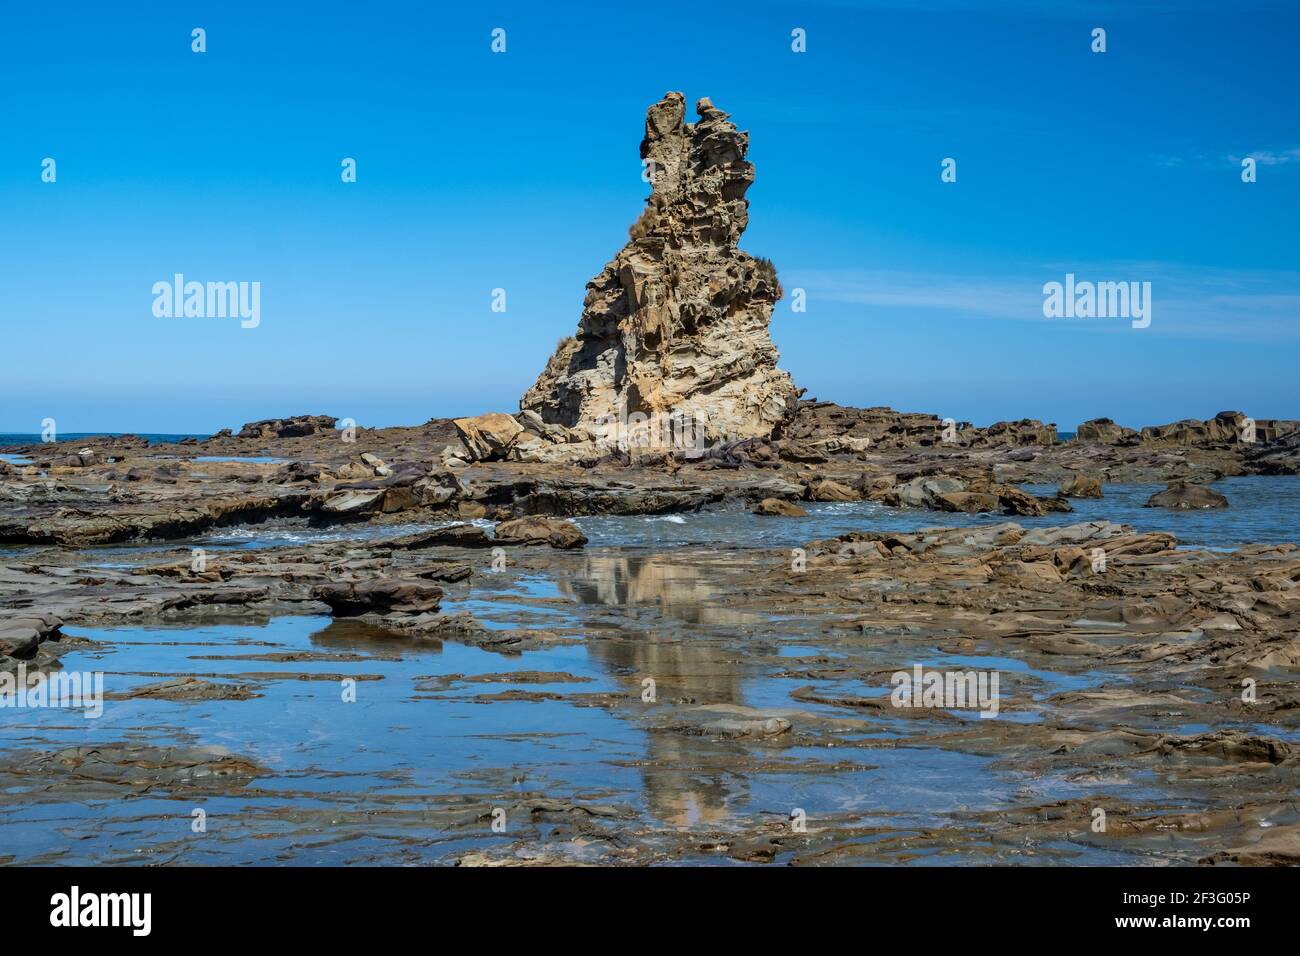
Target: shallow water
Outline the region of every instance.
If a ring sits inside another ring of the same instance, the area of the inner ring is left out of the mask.
[[[289,460],[284,458],[261,456],[196,456],[189,460],[196,462],[215,462],[232,463],[237,462],[258,464],[283,463]],[[173,457],[171,456],[154,456],[158,457]]]
[[[814,819],[842,813],[867,814],[882,826],[907,829],[942,826],[947,814],[995,809],[1011,800],[1026,781],[1014,771],[993,771],[987,758],[938,749],[844,751],[838,747],[794,747],[655,732],[655,705],[640,702],[641,674],[655,673],[663,698],[843,715],[789,696],[801,682],[769,676],[709,637],[714,625],[698,621],[670,641],[659,637],[664,620],[689,621],[690,572],[670,566],[662,601],[645,589],[630,594],[596,555],[596,570],[566,581],[508,573],[448,610],[471,609],[492,623],[492,612],[517,620],[529,602],[568,598],[549,610],[550,624],[584,627],[586,615],[641,604],[643,616],[612,638],[593,629],[583,642],[509,656],[452,643],[413,643],[358,623],[319,617],[279,617],[264,625],[69,629],[104,644],[64,655],[66,671],[103,671],[109,695],[178,674],[251,684],[262,697],[236,701],[109,700],[96,721],[64,709],[0,711],[0,751],[11,754],[125,740],[159,746],[219,745],[266,768],[248,787],[187,799],[169,799],[166,787],[115,800],[32,799],[10,792],[0,804],[0,846],[18,862],[326,863],[432,861],[518,839],[518,833],[494,835],[484,827],[453,834],[419,817],[419,806],[465,805],[487,810],[525,795],[626,808],[636,826],[721,830],[803,809]],[[566,700],[486,701],[477,697],[512,690],[560,693]],[[619,710],[585,705],[580,695],[604,693],[629,699]],[[320,660],[274,661],[254,657],[285,652],[316,652]],[[1038,674],[1050,688],[1087,685],[1088,679]],[[1037,780],[1034,786],[1064,800],[1077,787]],[[191,814],[200,806],[209,815],[206,835],[190,833]],[[548,671],[551,681],[512,683],[509,673]],[[340,677],[355,678],[356,703],[344,702]],[[314,831],[319,813],[335,820],[361,818]],[[461,677],[505,675],[490,683],[462,682]],[[1110,854],[1084,850],[1091,862],[1106,862]],[[991,659],[971,658],[972,666],[1000,666]],[[754,761],[749,772],[735,772],[736,761]]]
[[[858,642],[828,641],[818,622],[783,620],[727,605],[707,568],[674,557],[674,548],[716,544],[728,556],[748,548],[789,547],[851,531],[1018,521],[1025,528],[1103,519],[1176,533],[1184,545],[1227,548],[1263,540],[1300,540],[1300,491],[1293,479],[1238,478],[1216,484],[1232,503],[1225,511],[1186,513],[1141,507],[1161,485],[1107,485],[1105,499],[1075,501],[1075,513],[1013,519],[893,509],[870,503],[812,504],[807,519],[760,518],[739,507],[673,516],[578,518],[591,543],[572,570],[484,573],[447,593],[446,612],[468,611],[490,630],[538,629],[568,640],[511,656],[450,642],[414,641],[351,622],[316,616],[278,617],[264,624],[66,629],[104,643],[63,656],[64,671],[102,671],[110,695],[178,675],[249,684],[261,697],[222,701],[110,700],[96,721],[66,710],[0,710],[0,754],[11,756],[127,740],[161,746],[223,746],[263,768],[247,786],[176,795],[161,787],[111,799],[25,789],[22,781],[0,792],[0,854],[18,862],[357,863],[446,862],[465,852],[514,843],[531,830],[494,834],[474,817],[531,795],[626,811],[628,828],[724,832],[805,809],[812,820],[854,813],[893,831],[944,827],[957,815],[1000,810],[1018,802],[1072,800],[1102,786],[1133,799],[1169,798],[1146,779],[1092,783],[1051,774],[1030,777],[987,757],[906,742],[928,719],[873,715],[874,727],[843,732],[832,745],[809,746],[664,733],[655,724],[673,709],[640,702],[641,678],[653,673],[663,701],[732,705],[832,720],[845,717],[844,709],[795,698],[794,691],[815,682],[819,693],[875,698],[890,693],[881,668],[933,667],[999,671],[1003,721],[1039,723],[1051,694],[1125,683],[1115,673],[1051,671],[1013,658],[946,652],[929,642],[885,634]],[[395,536],[435,525],[227,528],[201,540],[209,548],[242,548]],[[862,677],[824,681],[781,674],[805,658],[840,661]],[[1061,850],[1083,864],[1132,863],[1132,857],[1074,843]],[[200,806],[210,815],[207,834],[192,834],[191,813]],[[914,863],[984,861],[957,851]],[[548,672],[553,680],[510,681],[523,671]],[[486,699],[509,690],[542,696],[521,700]],[[344,702],[344,677],[355,679],[356,701]],[[301,661],[254,659],[282,653],[307,654]],[[469,824],[448,825],[446,813],[468,814]],[[135,548],[97,549],[108,561]],[[725,862],[703,853],[686,862]],[[1272,726],[1259,732],[1295,739]],[[465,679],[504,674],[488,683]]]

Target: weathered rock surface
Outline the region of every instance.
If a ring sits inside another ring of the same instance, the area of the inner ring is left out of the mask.
[[[1300,475],[1300,432],[1295,432],[1288,435],[1252,447],[1246,451],[1244,455],[1247,467],[1255,473],[1265,475]]]
[[[810,500],[822,502],[844,502],[861,500],[862,496],[860,492],[840,482],[828,479],[823,479],[810,485],[808,491],[808,496]]]
[[[748,222],[746,191],[754,179],[754,166],[745,159],[749,138],[705,98],[697,103],[698,123],[685,123],[685,98],[671,92],[649,109],[641,151],[653,190],[627,244],[590,283],[577,335],[562,342],[535,384],[521,399],[521,418],[532,412],[544,424],[566,429],[572,443],[558,448],[574,457],[598,448],[695,448],[704,443],[766,436],[795,410],[796,396],[791,377],[776,367],[778,355],[768,331],[773,306],[782,293],[772,264],[744,253],[736,246]]]
[[[1075,441],[1086,443],[1118,444],[1123,443],[1136,443],[1139,439],[1139,433],[1133,429],[1119,425],[1109,418],[1098,418],[1081,423],[1076,429]]]
[[[1058,494],[1063,497],[1086,498],[1103,498],[1101,479],[1080,473],[1076,473],[1069,479],[1060,483]]]
[[[1181,481],[1169,482],[1165,490],[1154,495],[1146,502],[1145,507],[1161,507],[1179,510],[1188,510],[1222,508],[1229,507],[1228,499],[1220,493],[1202,485]]]
[[[42,655],[42,647],[47,641],[58,640],[63,622],[59,617],[49,614],[26,614],[0,620],[0,670],[12,670],[21,662],[29,662],[36,667],[57,655]]]
[[[1063,498],[1039,498],[1012,485],[997,482],[986,473],[970,476],[942,475],[920,475],[900,484],[883,476],[871,480],[868,497],[891,506],[923,508],[942,511],[972,513],[999,512],[1010,515],[1040,516],[1052,511],[1071,511],[1073,507]]]
[[[832,454],[863,454],[874,448],[885,449],[940,446],[956,448],[1050,445],[1057,441],[1056,426],[1032,419],[995,423],[986,428],[977,428],[969,422],[961,422],[928,414],[899,412],[887,407],[854,408],[811,399],[800,401],[794,415],[779,428],[779,437]]]
[[[1210,420],[1189,419],[1165,425],[1144,427],[1141,431],[1143,440],[1164,442],[1202,447],[1227,447],[1258,442],[1267,442],[1300,430],[1300,422],[1294,420],[1250,419],[1240,411],[1222,411]]]
[[[489,413],[472,418],[461,418],[453,421],[467,449],[474,460],[486,460],[503,458],[511,445],[525,429],[512,417],[502,413]]]
[[[280,419],[271,419],[245,424],[236,437],[243,439],[260,439],[302,437],[333,430],[337,422],[336,417],[321,415],[301,415]]]
[[[774,498],[765,498],[754,508],[753,513],[760,516],[807,517],[807,512],[799,506],[791,502]]]
[[[588,540],[578,527],[568,520],[530,516],[500,523],[496,529],[496,542],[504,544],[529,545],[545,544],[555,548],[564,550],[582,548]]]
[[[483,529],[470,524],[456,524],[449,526],[430,530],[403,537],[392,542],[393,548],[410,550],[444,546],[479,548],[492,547],[493,541]]]

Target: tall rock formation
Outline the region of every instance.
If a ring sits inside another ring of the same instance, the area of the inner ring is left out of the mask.
[[[741,251],[736,245],[748,222],[746,191],[754,180],[754,166],[745,159],[749,138],[706,98],[697,102],[698,123],[686,123],[684,95],[672,91],[648,110],[640,151],[653,189],[625,247],[589,283],[577,335],[561,342],[534,386],[522,397],[520,422],[534,434],[520,444],[521,457],[558,458],[556,442],[590,449],[685,449],[715,442],[766,436],[798,406],[790,374],[776,368],[778,354],[768,332],[772,309],[782,292],[772,263]]]

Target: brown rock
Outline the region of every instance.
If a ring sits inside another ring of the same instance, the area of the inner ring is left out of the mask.
[[[471,418],[455,419],[454,424],[462,441],[475,460],[490,460],[504,458],[511,445],[524,429],[512,416],[494,412]]]
[[[765,498],[752,510],[755,515],[766,516],[807,517],[807,511],[795,504],[780,499],[770,498]]]
[[[862,496],[857,490],[832,480],[821,480],[811,485],[809,489],[810,500],[822,502],[845,502],[861,500]]]
[[[491,546],[495,543],[482,528],[467,524],[456,524],[449,526],[416,533],[389,542],[391,547],[412,550],[444,546],[482,548]]]
[[[998,496],[990,493],[961,491],[940,493],[936,498],[936,502],[940,509],[946,511],[970,513],[991,512],[1001,511],[1000,500]]]
[[[1005,582],[1033,588],[1062,583],[1063,577],[1053,562],[1045,561],[1036,561],[1032,562],[1010,561],[998,566],[995,573],[997,578]]]
[[[1168,483],[1165,490],[1154,495],[1145,503],[1145,507],[1161,507],[1179,510],[1190,510],[1224,508],[1229,506],[1228,498],[1205,486],[1179,480]]]
[[[1109,418],[1099,418],[1081,423],[1076,430],[1075,441],[1083,443],[1117,444],[1134,441],[1138,438],[1138,433],[1133,429],[1124,427],[1117,424]]]
[[[1070,479],[1061,482],[1057,493],[1063,497],[1086,498],[1103,498],[1101,479],[1079,473],[1075,473]]]
[[[303,415],[280,419],[271,419],[245,424],[236,437],[243,439],[261,439],[299,437],[312,435],[334,429],[338,419],[333,417],[320,415],[314,416]]]
[[[457,504],[457,513],[460,518],[469,520],[480,519],[487,516],[488,510],[486,506],[479,502],[473,501],[462,501]]]
[[[583,547],[588,540],[574,523],[561,519],[529,516],[502,522],[496,526],[496,541],[501,544],[522,545],[535,545],[546,544],[556,549],[569,550]]]
[[[424,581],[395,579],[380,579],[366,582],[336,582],[316,587],[312,593],[313,598],[329,605],[334,616],[354,616],[370,612],[385,613],[393,612],[414,613],[436,612],[439,608],[443,594],[442,588]]]
[[[404,511],[417,507],[419,503],[416,489],[412,486],[389,487],[384,491],[381,511],[385,513],[392,513]]]
[[[1200,447],[1232,447],[1270,441],[1300,431],[1300,421],[1268,419],[1253,420],[1240,411],[1222,411],[1212,419],[1204,420],[1188,419],[1165,425],[1144,427],[1141,432],[1142,440]]]
[[[333,514],[361,514],[379,509],[385,497],[385,491],[381,489],[371,489],[367,490],[348,490],[332,495],[324,501],[321,507],[322,511]]]

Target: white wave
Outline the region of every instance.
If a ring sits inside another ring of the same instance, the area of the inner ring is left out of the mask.
[[[330,527],[314,528],[307,527],[237,526],[216,530],[204,536],[204,540],[215,543],[233,542],[301,544],[396,537],[448,527],[458,524],[468,524],[484,528],[495,527],[492,521],[480,518],[467,521],[451,521],[435,523],[416,523],[393,525],[339,525]]]

